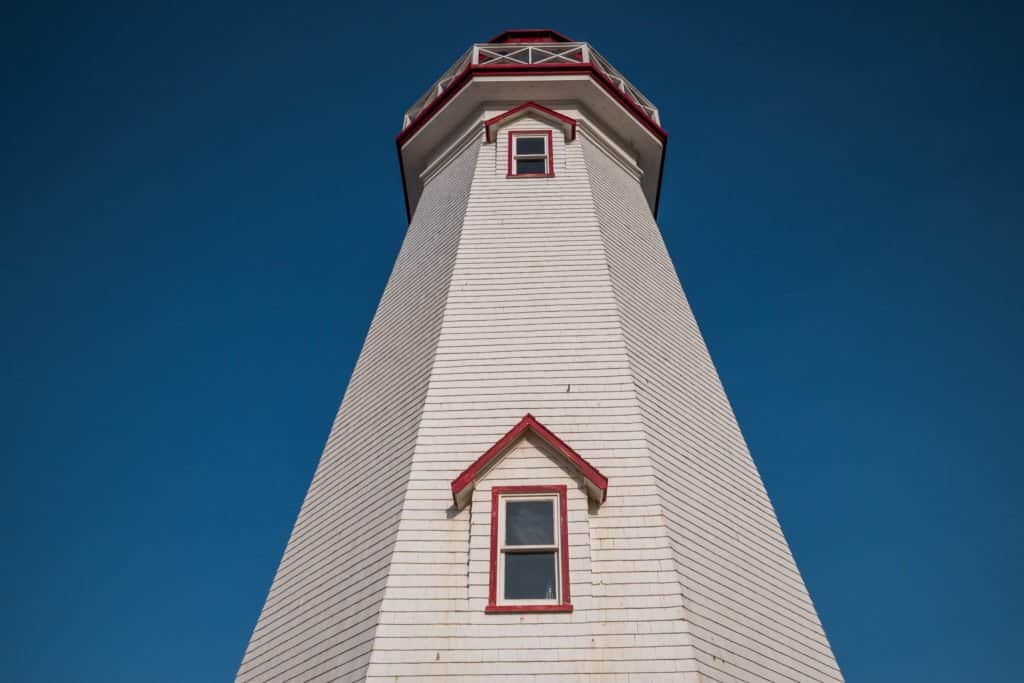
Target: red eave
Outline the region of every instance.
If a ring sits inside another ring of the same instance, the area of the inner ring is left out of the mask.
[[[543,63],[528,65],[511,64],[473,65],[467,66],[459,75],[454,78],[444,92],[432,100],[396,137],[396,142],[400,152],[403,145],[445,104],[476,75],[532,75],[541,72],[548,74],[573,74],[584,73],[588,74],[633,115],[645,127],[664,144],[668,137],[667,133],[636,104],[617,88],[606,75],[590,63],[569,64],[553,63]]]
[[[592,465],[528,412],[516,425],[451,482],[453,499],[458,500],[458,495],[468,487],[514,443],[529,430],[543,440],[558,454],[570,462],[601,494],[601,503],[606,499],[608,479]]]

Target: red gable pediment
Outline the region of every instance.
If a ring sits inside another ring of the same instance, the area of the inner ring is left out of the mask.
[[[592,465],[528,412],[516,425],[451,482],[452,492],[456,507],[461,508],[467,503],[476,484],[496,462],[500,460],[513,444],[530,432],[543,441],[555,455],[567,463],[581,475],[589,496],[599,503],[603,502],[607,496],[608,479]]]
[[[521,116],[530,114],[562,130],[568,143],[575,139],[577,120],[534,102],[528,101],[489,119],[483,122],[487,142],[494,142],[498,128],[502,125],[510,123]]]

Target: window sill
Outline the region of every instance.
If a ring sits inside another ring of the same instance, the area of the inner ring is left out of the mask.
[[[509,174],[505,177],[510,178],[535,178],[554,177],[555,173],[536,173],[534,174]]]
[[[533,612],[562,613],[569,613],[573,611],[573,604],[567,604],[527,605],[497,605],[489,604],[485,609],[485,613],[529,613]]]

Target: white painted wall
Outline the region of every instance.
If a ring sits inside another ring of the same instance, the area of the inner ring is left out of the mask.
[[[659,492],[702,673],[709,680],[772,680],[817,681],[842,680],[835,660],[729,404],[659,232],[636,182],[586,139],[583,146],[623,332],[641,410],[651,463],[657,473]]]
[[[478,147],[465,149],[424,194],[422,207],[411,224],[360,355],[315,474],[237,675],[237,681],[349,681],[364,680],[397,530],[403,497],[435,350]]]
[[[580,141],[566,144],[563,135],[554,134],[555,178],[507,179],[507,130],[549,129],[544,121],[530,117],[514,121],[491,145],[482,142],[423,416],[392,566],[369,670],[369,680],[506,680],[613,681],[687,681],[696,664],[681,608],[682,601],[644,439],[642,423]],[[569,614],[483,614],[486,601],[485,551],[479,535],[489,520],[489,499],[478,489],[470,510],[453,511],[449,482],[528,412],[532,413],[611,479],[608,501],[588,519],[590,558],[573,556],[573,612]],[[469,561],[470,583],[461,595],[452,582],[465,581]],[[424,576],[415,591],[404,588]],[[469,556],[470,529],[476,530]]]

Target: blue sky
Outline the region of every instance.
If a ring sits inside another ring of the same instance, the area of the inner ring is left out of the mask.
[[[841,666],[850,681],[1013,681],[1019,678],[1022,598],[1021,465],[1024,179],[1022,10],[1012,3],[880,3],[759,3],[550,5],[543,13],[466,4],[302,4],[134,2],[5,8],[0,207],[0,424],[3,428],[3,619],[0,679],[14,681],[223,681],[239,663],[406,227],[393,140],[405,108],[469,45],[507,28],[545,26],[593,43],[658,105],[670,137],[659,223]]]

